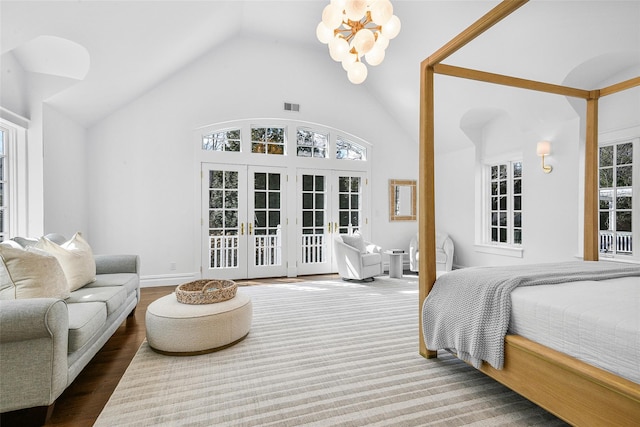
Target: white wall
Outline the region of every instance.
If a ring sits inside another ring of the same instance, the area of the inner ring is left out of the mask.
[[[417,223],[388,222],[388,179],[417,179],[417,146],[366,90],[366,82],[358,87],[349,83],[340,65],[329,61],[324,48],[316,51],[244,38],[230,42],[206,55],[168,80],[89,129],[87,151],[87,173],[89,197],[89,226],[92,245],[97,252],[121,252],[138,253],[142,258],[142,277],[150,278],[192,274],[198,269],[199,236],[194,235],[195,200],[201,196],[194,183],[198,171],[194,164],[193,131],[205,125],[244,118],[289,118],[313,122],[340,129],[364,139],[373,145],[371,192],[372,204],[371,239],[384,247],[408,247],[409,238],[417,231]],[[283,112],[284,101],[301,104],[300,113]],[[169,271],[169,261],[176,262],[176,271]]]
[[[44,176],[44,233],[56,232],[71,237],[75,232],[80,231],[86,239],[90,240],[88,214],[86,170],[86,130],[82,127],[62,114],[52,107],[44,105],[43,112]]]
[[[524,131],[518,127],[507,117],[502,116],[484,126],[481,143],[470,148],[438,155],[436,159],[436,228],[450,234],[455,246],[454,265],[461,267],[471,266],[564,261],[575,259],[578,250],[579,180],[580,157],[579,152],[579,117],[557,125],[552,143],[552,154],[546,162],[555,166],[552,174],[544,174],[541,168],[541,161],[535,152],[540,130],[535,128]],[[480,208],[480,198],[477,192],[476,159],[497,159],[505,152],[523,160],[523,249],[521,257],[494,254],[476,246],[479,224],[476,218]],[[476,150],[482,151],[478,157]]]

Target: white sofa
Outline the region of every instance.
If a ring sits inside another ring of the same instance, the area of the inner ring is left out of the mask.
[[[338,268],[338,273],[344,280],[372,280],[376,276],[383,274],[381,247],[365,240],[358,234],[352,235],[339,235],[334,238],[334,254]]]
[[[36,250],[24,250],[25,257],[33,255],[37,262],[22,259],[17,247],[8,247],[4,241],[0,246],[0,369],[0,411],[4,420],[20,417],[40,417],[44,422],[52,410],[54,402],[72,382],[129,315],[132,315],[140,298],[139,277],[139,258],[135,255],[91,255],[95,262],[95,279],[73,291],[67,287],[65,294],[54,296],[59,289],[54,282],[60,282],[60,276],[66,285],[67,272],[55,265],[56,257],[44,255]],[[59,235],[47,235],[55,244],[62,244],[67,240]],[[33,240],[16,238],[12,239],[26,245],[33,245]],[[46,297],[45,292],[53,292],[54,297]]]
[[[454,250],[454,245],[452,240],[446,233],[436,232],[436,271],[447,272],[452,270]],[[417,272],[419,271],[419,253],[418,232],[411,240],[410,245],[409,257],[410,261],[410,271]]]

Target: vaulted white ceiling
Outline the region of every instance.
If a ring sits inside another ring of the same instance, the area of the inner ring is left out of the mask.
[[[76,81],[46,101],[87,128],[152,88],[204,54],[236,36],[253,37],[307,48],[331,61],[326,47],[315,38],[315,28],[328,1],[68,1],[0,1],[1,54],[14,54],[26,71],[41,73],[47,65],[70,73]],[[449,64],[585,89],[599,88],[601,83],[640,67],[640,1],[533,0],[444,62]],[[494,0],[454,1],[413,1],[393,0],[394,12],[402,21],[401,34],[390,43],[384,63],[377,67],[369,67],[369,77],[358,89],[371,92],[417,142],[418,137],[419,63],[500,2]],[[530,105],[538,103],[539,95],[514,95],[516,89],[487,88],[485,84],[438,76],[436,98],[438,122],[451,133],[440,137],[453,141],[466,138],[461,127],[496,116],[494,111],[507,111],[518,120],[531,121],[557,120],[573,112],[561,105],[556,112],[543,108],[534,113]],[[35,53],[27,47],[42,35],[65,39],[87,51],[91,62],[83,79],[69,70],[69,58],[49,52],[34,69]]]

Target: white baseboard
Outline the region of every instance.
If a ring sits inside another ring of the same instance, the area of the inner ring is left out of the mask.
[[[200,276],[196,273],[185,273],[181,274],[152,275],[140,276],[140,288],[149,287],[155,287],[162,286],[177,285],[188,282],[196,280]]]

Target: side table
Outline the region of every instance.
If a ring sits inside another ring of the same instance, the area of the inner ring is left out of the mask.
[[[384,252],[389,255],[390,262],[389,265],[389,278],[403,278],[403,263],[404,251],[400,249],[392,249]]]

